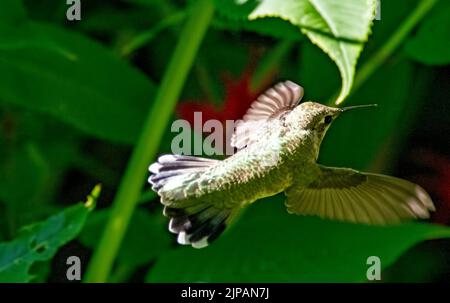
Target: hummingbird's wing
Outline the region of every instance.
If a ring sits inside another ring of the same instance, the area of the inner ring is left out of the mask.
[[[285,112],[293,109],[299,102],[303,96],[304,91],[302,87],[290,81],[286,81],[279,83],[266,91],[255,100],[247,111],[242,120],[238,121],[234,132],[231,138],[231,146],[242,149],[256,139],[255,136],[256,132],[254,131],[270,119],[277,118]]]
[[[421,187],[406,180],[384,175],[365,173],[350,169],[326,167],[319,165],[319,173],[317,178],[306,187],[293,185],[285,191],[287,197],[286,204],[288,212],[303,215],[314,215],[324,218],[359,223],[382,225],[397,223],[404,220],[429,217],[429,211],[434,211],[434,206],[429,196]]]

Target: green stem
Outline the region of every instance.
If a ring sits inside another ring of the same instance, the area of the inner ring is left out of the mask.
[[[120,52],[121,56],[126,56],[147,44],[157,35],[162,31],[168,27],[176,24],[184,20],[186,16],[186,12],[182,11],[169,16],[150,29],[139,34],[132,39],[127,44],[123,45]]]
[[[365,83],[372,75],[400,45],[403,41],[428,12],[436,3],[439,0],[421,0],[418,5],[414,10],[400,26],[398,29],[380,49],[360,68],[355,79],[352,91],[353,94],[363,83]]]
[[[113,204],[111,214],[97,248],[95,251],[85,277],[85,282],[105,282],[110,272],[130,219],[138,201],[144,181],[147,175],[147,168],[151,160],[155,157],[164,132],[169,122],[179,96],[200,44],[212,18],[214,10],[213,1],[209,0],[199,0],[194,3],[192,11],[182,32],[168,67],[165,73],[154,101],[146,120],[141,134],[127,167]]]

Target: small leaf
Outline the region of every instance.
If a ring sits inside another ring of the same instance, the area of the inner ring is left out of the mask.
[[[252,206],[232,228],[214,243],[203,249],[184,247],[170,252],[160,257],[147,276],[147,282],[349,282],[366,281],[367,261],[368,256],[379,256],[382,268],[389,266],[406,250],[421,241],[450,236],[450,228],[442,226],[412,223],[388,227],[377,227],[342,223],[324,220],[313,217],[303,217],[288,214],[282,202],[284,197],[280,196],[259,202]]]
[[[250,14],[248,19],[253,20],[260,18],[277,17],[286,20],[301,28],[302,32],[309,37],[312,42],[320,47],[337,65],[341,74],[342,82],[342,89],[336,101],[337,104],[341,103],[349,93],[352,87],[356,64],[363,47],[363,43],[367,41],[375,10],[375,0],[369,0],[364,1],[358,0],[342,1],[328,0],[287,0],[282,2],[274,0],[262,0]]]
[[[441,1],[440,5],[436,6],[430,15],[426,18],[415,36],[408,40],[405,46],[406,54],[411,58],[419,62],[430,65],[441,65],[450,64],[450,3],[447,1]]]
[[[60,247],[76,237],[81,230],[93,205],[79,204],[70,207],[44,221],[23,228],[17,238],[10,242],[0,243],[0,282],[29,282],[33,277],[29,272],[31,266],[36,262],[50,260],[55,254]],[[100,189],[96,186],[91,196],[97,195]]]

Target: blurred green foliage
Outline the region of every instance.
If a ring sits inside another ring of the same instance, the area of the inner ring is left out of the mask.
[[[134,142],[143,122],[148,100],[154,95],[154,85],[141,73],[115,56],[108,50],[78,34],[63,30],[51,25],[34,23],[30,27],[40,34],[43,39],[52,41],[53,50],[37,47],[33,37],[26,38],[15,35],[19,39],[13,48],[10,43],[0,48],[5,50],[1,53],[0,62],[3,77],[1,80],[0,93],[3,99],[37,111],[48,113],[86,132],[95,136],[119,142],[130,143]],[[118,125],[117,120],[125,121],[124,125]],[[126,104],[121,100],[127,100]]]
[[[66,263],[55,254],[59,249],[70,249],[67,243],[72,240],[82,244],[87,254],[94,250],[111,213],[111,203],[118,187],[131,150],[140,134],[148,111],[152,106],[186,18],[192,14],[191,1],[171,0],[82,1],[82,21],[70,22],[65,19],[66,4],[62,1],[2,0],[0,6],[0,242],[0,281],[45,281],[54,271],[54,262]],[[418,0],[382,1],[381,20],[371,22],[374,1],[338,1],[322,0],[323,10],[315,10],[308,1],[284,1],[282,5],[274,5],[275,1],[242,1],[213,0],[216,11],[182,91],[181,102],[188,100],[206,100],[220,106],[224,96],[224,74],[238,78],[248,65],[254,68],[254,79],[262,79],[270,72],[275,80],[290,79],[305,87],[306,99],[326,103],[333,101],[342,86],[341,100],[350,92],[345,104],[379,103],[378,109],[349,115],[339,119],[329,131],[320,155],[320,163],[381,172],[394,172],[404,141],[423,125],[417,125],[415,117],[425,107],[438,67],[449,63],[449,1]],[[157,198],[151,195],[134,212],[121,245],[109,281],[119,282],[131,280],[135,272],[146,272],[146,281],[309,281],[365,281],[366,258],[371,255],[381,256],[383,268],[391,266],[407,250],[422,241],[450,235],[448,228],[418,223],[386,228],[368,227],[289,215],[285,212],[282,195],[266,199],[252,206],[218,242],[201,251],[174,245]],[[397,47],[355,91],[351,91],[354,73],[366,66],[420,4],[438,2],[412,29]],[[91,213],[83,205],[69,206],[83,196],[97,183],[103,183],[104,193],[98,203],[98,209]],[[430,274],[439,264],[431,262],[432,256],[410,253],[408,257],[423,263],[423,271],[416,270],[415,280],[430,279]],[[154,124],[156,128],[165,127],[165,135],[161,142],[148,138],[162,152],[169,152],[173,135],[164,125]],[[407,280],[408,270],[396,275],[387,270],[392,279]],[[350,6],[362,12],[349,17],[344,9]]]

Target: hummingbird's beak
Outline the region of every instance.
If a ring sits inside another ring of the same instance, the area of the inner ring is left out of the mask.
[[[376,107],[379,105],[375,104],[370,104],[366,105],[358,105],[345,107],[340,109],[341,112],[345,112],[350,110],[359,109],[374,107]]]

